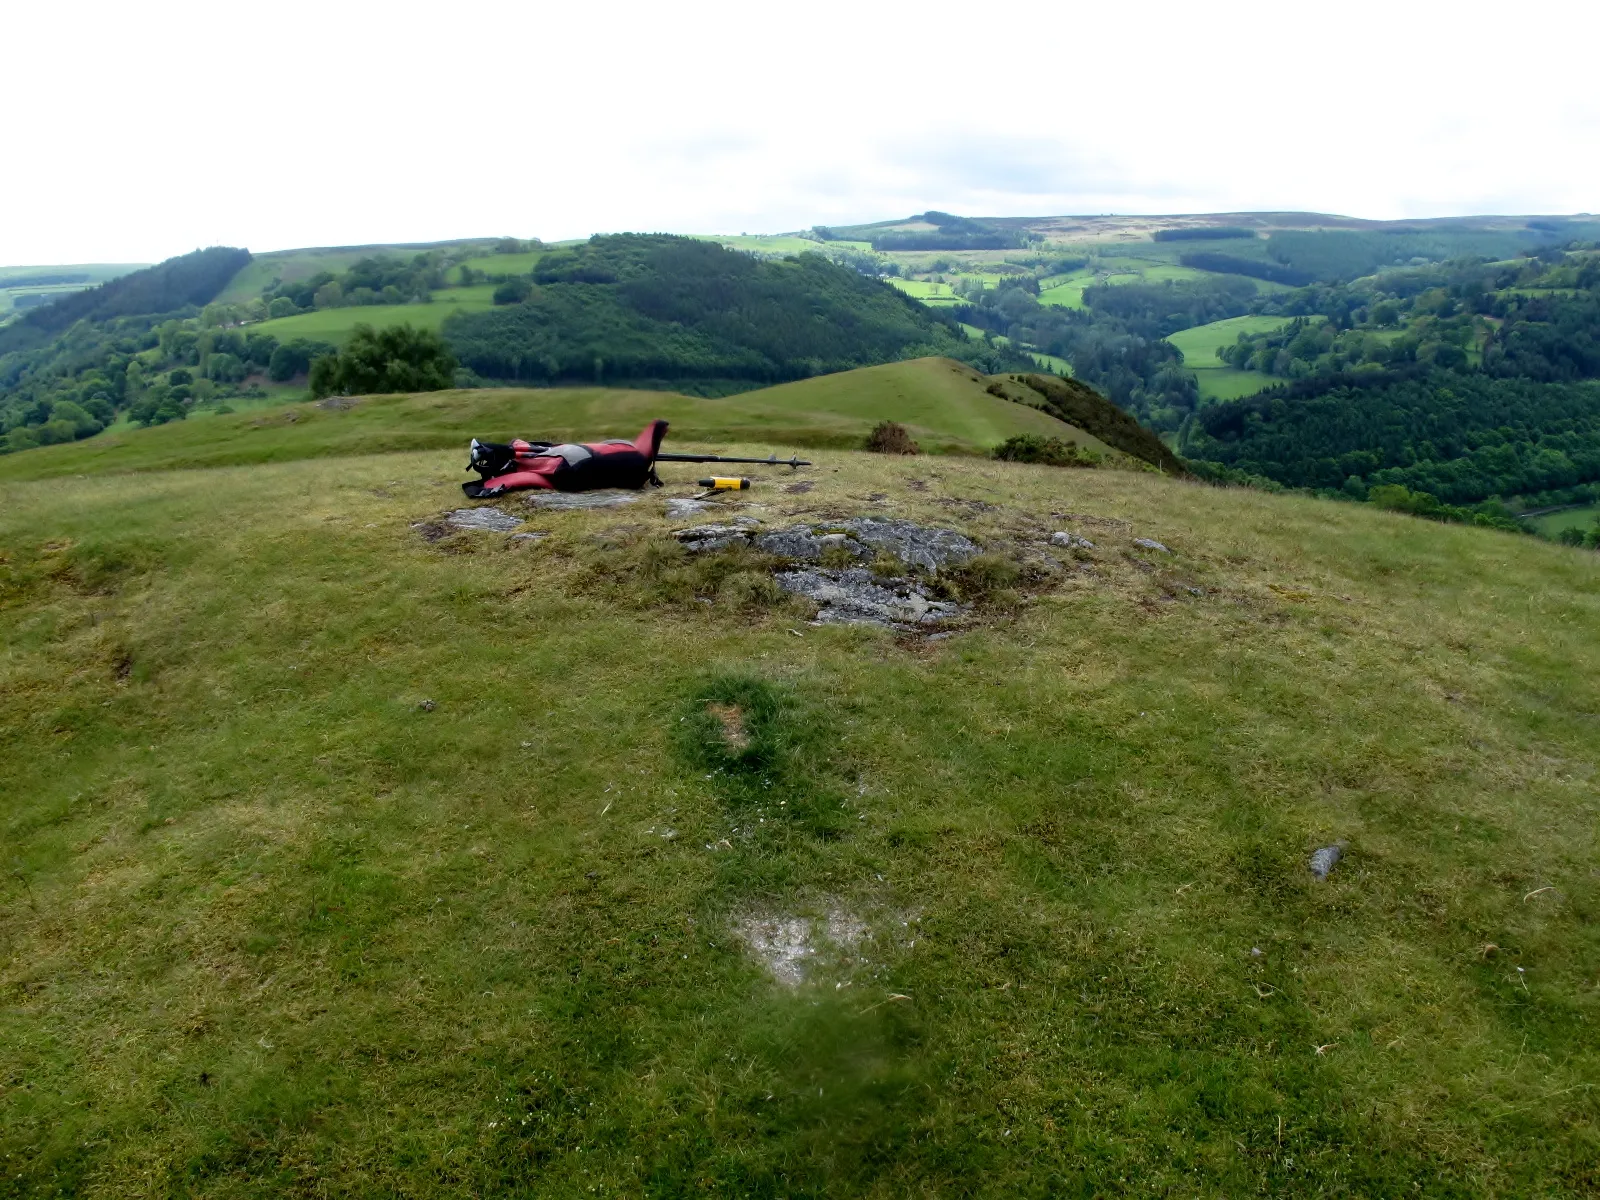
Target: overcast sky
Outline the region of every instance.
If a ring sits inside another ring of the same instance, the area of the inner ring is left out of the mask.
[[[925,2],[683,3],[277,0],[270,4],[58,2],[8,5],[4,18],[6,121],[0,140],[0,265],[155,260],[211,243],[270,249],[508,234],[558,240],[599,231],[766,232],[896,217],[934,207],[976,216],[1307,209],[1371,217],[1600,211],[1600,92],[1589,73],[1600,8],[1590,3],[1215,3]]]

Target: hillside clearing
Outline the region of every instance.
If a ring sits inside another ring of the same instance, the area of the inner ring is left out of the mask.
[[[1555,538],[1564,530],[1574,528],[1587,534],[1600,520],[1600,504],[1571,507],[1529,518],[1528,523],[1537,529],[1543,536]]]
[[[370,305],[323,309],[260,322],[251,326],[251,331],[269,334],[283,341],[299,337],[342,344],[359,324],[368,324],[377,328],[405,324],[437,331],[448,317],[458,311],[484,311],[493,307],[493,284],[445,289],[435,293],[432,302],[420,304]]]
[[[1230,318],[1191,328],[1170,335],[1165,339],[1184,353],[1184,366],[1194,373],[1203,402],[1226,401],[1253,394],[1280,381],[1264,373],[1231,367],[1217,357],[1217,350],[1234,344],[1240,334],[1256,334],[1272,332],[1288,323],[1291,318],[1253,315]]]

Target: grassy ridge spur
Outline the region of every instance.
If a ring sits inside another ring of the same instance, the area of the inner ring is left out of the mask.
[[[540,540],[440,529],[438,515],[459,506],[460,447],[387,453],[370,438],[306,458],[301,424],[276,424],[280,462],[20,480],[33,452],[0,464],[0,1191],[13,1195],[1241,1195],[1577,1195],[1597,1190],[1596,716],[1600,709],[1600,569],[1595,556],[1527,539],[1292,497],[1212,489],[1153,474],[828,452],[802,477],[756,469],[756,488],[719,515],[827,523],[870,511],[964,531],[986,554],[929,584],[972,608],[953,638],[813,625],[751,550],[686,555],[657,494],[621,508],[557,513],[503,503]],[[1326,884],[1309,878],[1309,854],[1340,839],[1348,849]],[[692,493],[693,467],[667,469],[669,497]],[[1057,529],[1094,544],[1051,547]]]

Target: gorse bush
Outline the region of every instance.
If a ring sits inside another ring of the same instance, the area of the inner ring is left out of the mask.
[[[880,422],[870,433],[866,440],[865,447],[868,451],[876,453],[902,455],[915,455],[919,453],[919,446],[911,437],[905,427],[895,422],[885,420]]]
[[[994,449],[993,456],[998,460],[1068,467],[1094,467],[1102,462],[1102,456],[1091,450],[1080,448],[1075,440],[1066,440],[1034,434],[1022,434],[1010,438]]]

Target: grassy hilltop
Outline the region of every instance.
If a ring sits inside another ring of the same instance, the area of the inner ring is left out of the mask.
[[[501,502],[543,539],[442,531],[433,521],[459,505],[463,442],[566,412],[590,433],[622,432],[657,408],[680,424],[674,447],[781,453],[822,443],[785,432],[860,429],[838,377],[712,402],[621,392],[459,393],[212,417],[0,459],[0,937],[0,1175],[6,1195],[344,1195],[1578,1195],[1600,1188],[1595,749],[1600,696],[1600,558],[1536,540],[1304,498],[1209,488],[1152,474],[822,450],[805,473],[755,469],[756,488],[723,509],[774,525],[876,512],[963,530],[988,552],[936,584],[975,607],[967,628],[944,640],[811,624],[750,551],[685,557],[657,492],[626,508],[557,513]],[[954,385],[922,423],[957,446],[999,418]],[[813,940],[797,985],[740,941],[764,929],[773,959],[804,920]],[[1341,839],[1348,849],[1326,884],[1309,879],[1310,852]],[[696,467],[665,467],[670,497],[690,495]],[[1063,528],[1095,543],[1071,552],[1044,544]],[[427,444],[377,435],[420,427]]]

